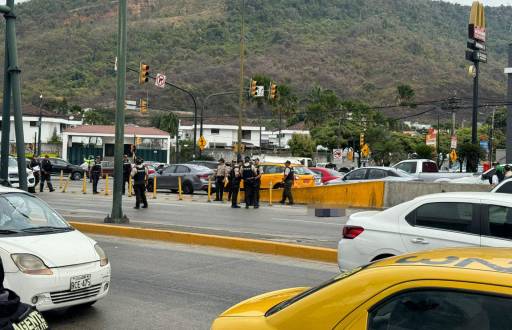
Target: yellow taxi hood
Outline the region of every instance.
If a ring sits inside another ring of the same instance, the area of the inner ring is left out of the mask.
[[[220,317],[254,317],[263,316],[270,308],[303,292],[309,288],[301,287],[303,288],[294,288],[275,291],[256,296],[246,300],[230,308],[221,314]]]

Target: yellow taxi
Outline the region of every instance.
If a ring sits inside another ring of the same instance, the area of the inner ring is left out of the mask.
[[[272,184],[272,188],[275,189],[283,188],[283,174],[285,166],[284,164],[274,163],[262,163],[261,165],[263,168],[264,173],[261,179],[261,189],[269,189],[271,182]],[[315,174],[305,167],[301,165],[297,165],[291,164],[292,168],[294,169],[295,177],[293,188],[315,187]]]
[[[293,288],[264,294],[247,300],[225,311],[213,322],[212,330],[299,329],[402,330],[410,329],[417,330],[499,330],[512,329],[512,248],[457,248],[422,252],[385,259],[339,275],[315,288]]]

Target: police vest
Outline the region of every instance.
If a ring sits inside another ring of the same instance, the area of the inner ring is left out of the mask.
[[[44,330],[49,329],[49,327],[43,316],[31,306],[21,303],[19,297],[13,292],[5,289],[4,292],[8,292],[8,301],[0,301],[0,329],[4,330],[23,330],[27,329],[40,330]]]
[[[133,178],[135,184],[144,184],[145,182],[145,180],[146,172],[144,167],[138,167],[137,165],[136,169],[137,171]]]
[[[293,168],[290,167],[289,170],[290,170],[288,174],[285,179],[285,181],[293,181],[294,179],[294,172]]]
[[[254,172],[252,166],[253,165],[244,165],[242,168],[242,178],[245,180],[249,179],[254,178]]]

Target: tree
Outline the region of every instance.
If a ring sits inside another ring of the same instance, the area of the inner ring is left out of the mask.
[[[416,152],[418,158],[423,159],[431,159],[433,158],[434,148],[423,143],[419,143],[415,148],[415,154]]]
[[[62,142],[61,139],[57,133],[57,129],[55,128],[54,127],[53,133],[49,140],[48,141],[49,144],[58,144]]]
[[[316,144],[310,136],[305,134],[293,134],[292,139],[288,141],[292,155],[296,157],[308,157],[312,158],[316,148]]]
[[[409,85],[404,84],[397,86],[397,100],[399,105],[412,105],[414,101],[415,96],[415,92],[413,88]]]
[[[478,164],[474,163],[474,161],[479,159],[485,157],[484,151],[481,148],[479,144],[465,143],[459,145],[457,152],[458,152],[458,160],[460,164],[460,170],[462,173],[462,167],[464,162],[467,161],[466,168],[467,172],[476,172],[477,167]]]
[[[171,139],[178,134],[179,126],[179,120],[176,114],[171,112],[165,114],[161,114],[152,118],[152,124],[158,128],[166,132],[170,135]],[[169,148],[169,156],[172,152],[172,147],[170,143]]]
[[[99,110],[90,110],[88,111],[83,113],[83,123],[87,125],[103,125],[110,124],[112,123],[103,111]]]

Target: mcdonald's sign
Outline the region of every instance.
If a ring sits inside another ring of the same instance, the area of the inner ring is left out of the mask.
[[[470,16],[468,33],[469,31],[469,39],[476,40],[482,42],[486,42],[486,26],[484,5],[479,1],[474,1],[472,5]]]

